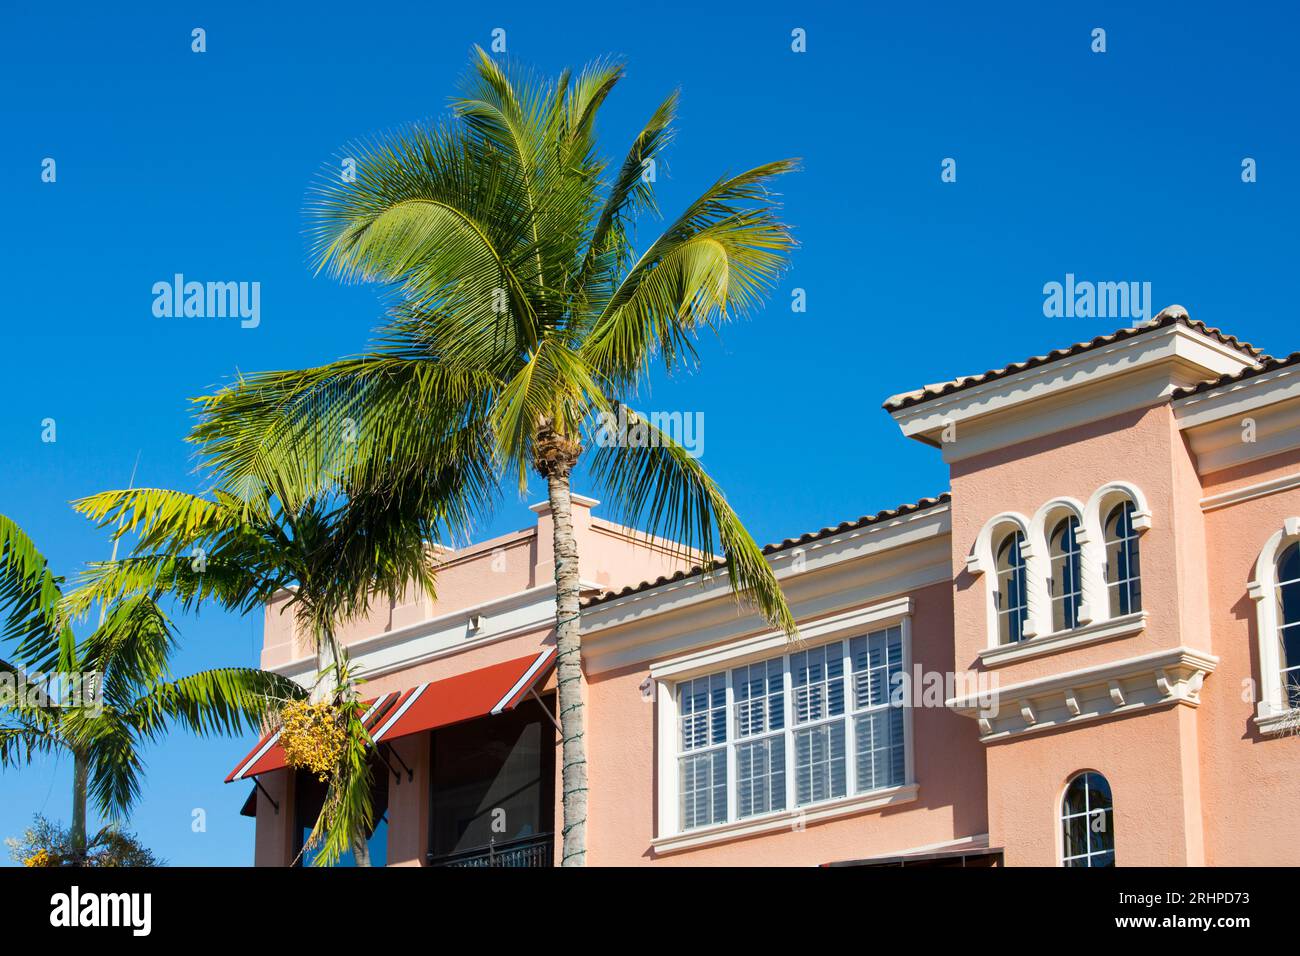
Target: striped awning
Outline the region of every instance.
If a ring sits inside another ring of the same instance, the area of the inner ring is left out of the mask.
[[[548,676],[555,663],[555,647],[546,647],[537,654],[504,662],[441,680],[422,684],[405,692],[371,734],[375,742],[389,742],[395,739],[480,717],[497,714],[514,709]]]
[[[537,687],[545,681],[555,665],[556,648],[547,647],[534,654],[420,685],[402,692],[391,692],[361,704],[365,708],[361,720],[376,744],[468,720],[513,710]],[[287,767],[284,751],[279,743],[280,728],[264,734],[257,744],[226,778],[227,783],[251,778]]]

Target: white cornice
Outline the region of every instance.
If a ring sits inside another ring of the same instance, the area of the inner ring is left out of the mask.
[[[1166,401],[1174,389],[1255,365],[1249,357],[1179,323],[1160,330],[1137,335],[891,412],[904,434],[941,447],[948,462]],[[955,430],[955,441],[941,442],[941,436],[948,425]]]
[[[359,674],[368,680],[468,650],[548,628],[553,625],[555,617],[555,584],[548,583],[348,643],[347,651]],[[305,685],[314,681],[319,665],[314,655],[267,668]],[[481,624],[475,631],[470,628],[471,618],[481,618]],[[584,581],[586,588],[596,586]]]
[[[938,583],[951,581],[950,514],[946,504],[776,552],[768,556],[797,621],[810,621],[862,606],[870,605]],[[646,661],[670,658],[702,648],[746,638],[762,641],[778,635],[750,608],[736,606],[725,572],[702,580],[698,575],[597,604],[583,611],[583,660],[588,674]]]
[[[1286,398],[1274,401],[1255,401],[1265,393],[1254,393],[1250,401],[1231,401],[1212,410],[1206,409],[1204,415],[1188,416],[1178,421],[1196,458],[1198,472],[1203,475],[1266,458],[1300,448],[1300,398]]]
[[[1300,487],[1300,473],[1294,473],[1200,499],[1200,506],[1203,511],[1211,511]]]
[[[1183,646],[1003,687],[994,680],[989,686],[946,702],[948,707],[979,722],[980,739],[988,744],[1020,735],[1051,730],[1166,705],[1180,704],[1198,706],[1202,680],[1218,666],[1217,656],[1192,648]]]
[[[1287,366],[1176,399],[1173,403],[1176,418],[1181,428],[1193,428],[1227,417],[1235,418],[1257,408],[1300,397],[1300,366]]]

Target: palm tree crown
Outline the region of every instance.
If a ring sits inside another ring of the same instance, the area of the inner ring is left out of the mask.
[[[524,488],[531,469],[546,481],[554,528],[558,710],[564,738],[564,863],[583,863],[586,789],[581,679],[578,556],[570,515],[570,477],[585,453],[590,479],[616,519],[677,543],[681,555],[710,569],[723,563],[736,596],[751,601],[772,625],[793,636],[795,622],[761,550],[698,460],[628,404],[656,365],[669,372],[695,359],[695,336],[753,309],[776,282],[793,242],[767,190],[771,180],[795,167],[787,160],[718,179],[638,254],[633,250],[632,225],[655,206],[656,163],[671,137],[677,94],[658,105],[618,166],[607,165],[597,154],[594,130],[597,112],[624,72],[616,62],[600,61],[551,81],[502,66],[478,49],[449,123],[421,126],[348,151],[355,174],[328,173],[315,192],[309,212],[317,267],[346,280],[382,283],[392,295],[393,307],[368,353],[320,368],[252,374],[200,402],[201,419],[192,435],[224,488],[259,488],[292,505],[345,486],[350,502],[428,513],[451,537],[469,538],[476,520],[491,510],[506,478]],[[588,454],[583,440],[617,414],[643,441],[598,441]]]
[[[29,763],[38,754],[64,750],[74,759],[73,845],[82,854],[86,848],[85,801],[91,795],[101,815],[118,822],[125,818],[140,795],[143,766],[139,748],[146,742],[159,740],[170,726],[178,725],[196,734],[234,734],[259,725],[278,701],[301,695],[297,685],[277,675],[250,668],[221,668],[174,679],[167,663],[176,643],[173,625],[149,595],[102,592],[105,602],[99,625],[85,640],[77,641],[68,616],[60,578],[51,573],[47,560],[16,522],[0,514],[0,611],[6,612],[0,670],[13,692],[0,696],[0,768]],[[23,692],[39,686],[41,693]]]

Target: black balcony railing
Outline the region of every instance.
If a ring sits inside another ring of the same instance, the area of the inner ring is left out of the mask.
[[[534,868],[551,867],[553,863],[553,834],[548,833],[507,842],[495,843],[450,855],[440,856],[429,855],[429,865],[444,867],[517,867]]]

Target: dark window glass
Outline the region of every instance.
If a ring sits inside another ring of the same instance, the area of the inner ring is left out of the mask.
[[[444,856],[552,832],[554,824],[554,727],[536,701],[529,700],[510,712],[492,715],[432,732],[431,852],[436,856]]]
[[[1062,803],[1063,865],[1069,867],[1114,866],[1114,812],[1110,786],[1105,777],[1093,772],[1084,772],[1074,777],[1067,787]]]
[[[1054,631],[1073,629],[1079,625],[1079,610],[1082,599],[1081,564],[1081,554],[1077,536],[1079,525],[1078,519],[1072,516],[1060,522],[1052,532],[1049,549],[1051,560],[1051,577],[1050,582]]]
[[[1111,615],[1118,616],[1141,611],[1141,583],[1140,558],[1137,534],[1132,525],[1132,517],[1136,507],[1131,501],[1127,501],[1112,509],[1105,524],[1106,573]]]
[[[1005,538],[999,548],[996,556],[997,584],[995,599],[998,620],[999,642],[1003,644],[1018,642],[1023,639],[1028,608],[1026,567],[1023,555],[1024,535],[1018,531]]]

